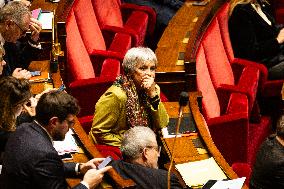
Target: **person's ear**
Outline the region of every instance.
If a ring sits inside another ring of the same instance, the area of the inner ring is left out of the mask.
[[[143,161],[147,161],[149,158],[149,154],[150,156],[149,152],[150,153],[148,148],[144,148],[142,152],[142,157]]]
[[[6,20],[5,23],[6,30],[7,29],[8,29],[12,26],[10,25],[14,25],[14,21],[10,20]]]
[[[49,124],[50,126],[55,127],[59,121],[58,117],[52,117],[51,119],[50,117]]]

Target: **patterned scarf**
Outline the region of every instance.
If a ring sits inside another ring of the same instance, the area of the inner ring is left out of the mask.
[[[127,96],[126,107],[126,113],[127,123],[130,127],[141,126],[150,126],[149,123],[151,122],[149,118],[149,115],[150,105],[148,101],[148,97],[145,92],[142,92],[138,94],[134,83],[132,79],[128,76],[121,75],[117,77],[115,82],[114,83],[115,86],[119,86],[120,87],[125,91]]]

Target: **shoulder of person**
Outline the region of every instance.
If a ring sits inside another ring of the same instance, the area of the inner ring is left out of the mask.
[[[104,94],[104,96],[108,96],[112,95],[121,100],[126,100],[127,98],[127,96],[125,92],[121,87],[114,85],[112,85]]]

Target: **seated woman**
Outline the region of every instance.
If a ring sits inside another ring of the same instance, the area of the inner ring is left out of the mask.
[[[154,53],[151,49],[142,47],[138,47],[132,48],[125,55],[122,65],[125,75],[120,75],[109,89],[101,97],[97,103],[91,130],[89,134],[90,136],[96,143],[120,147],[122,138],[125,131],[132,127],[139,126],[146,126],[152,128],[153,130],[157,130],[167,126],[169,118],[163,105],[160,101],[160,92],[159,87],[154,83],[155,71],[157,64],[157,59]]]
[[[14,78],[16,77],[9,76],[5,76],[7,77],[2,77],[0,80],[0,86],[1,90],[0,91],[0,118],[1,116],[0,123],[0,153],[3,152],[8,138],[11,132],[15,131],[16,127],[16,121],[17,117],[21,114],[22,111],[24,106],[28,103],[32,95],[30,91],[30,85],[28,81],[29,80],[21,80]]]
[[[229,24],[229,29],[230,37],[235,56],[239,58],[242,58],[262,63],[268,68],[268,75],[269,79],[284,79],[284,51],[283,47],[284,37],[284,29],[279,29],[276,25],[273,18],[270,14],[269,4],[265,1],[259,0],[235,0],[231,2]]]

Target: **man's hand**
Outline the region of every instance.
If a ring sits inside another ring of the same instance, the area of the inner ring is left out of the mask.
[[[92,169],[88,170],[84,176],[83,181],[87,183],[89,185],[90,189],[94,188],[95,187],[101,182],[105,172],[111,169],[113,167],[109,166],[107,166],[99,170],[95,169]]]
[[[18,79],[30,79],[31,77],[31,76],[30,72],[24,69],[20,68],[17,68],[13,71],[12,76]]]
[[[89,161],[85,163],[80,164],[80,172],[84,174],[90,169],[97,169],[97,166],[106,158],[95,158],[93,159],[92,159]]]
[[[31,34],[31,40],[33,40],[33,42],[37,42],[39,40],[39,36],[42,29],[42,25],[41,24],[37,19],[33,18],[31,18],[30,26]]]

